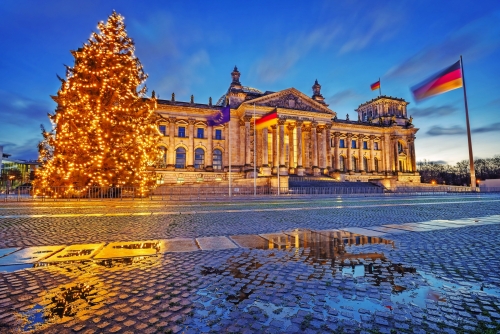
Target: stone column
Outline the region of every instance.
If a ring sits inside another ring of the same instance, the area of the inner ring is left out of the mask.
[[[262,131],[262,174],[267,176],[271,175],[271,168],[269,164],[268,139],[268,128],[264,128]]]
[[[370,147],[370,172],[375,172],[375,164],[374,147],[374,141],[375,137],[374,135],[370,135],[369,137],[370,141],[369,143]],[[380,166],[379,167],[380,169]]]
[[[278,168],[277,143],[277,125],[273,125],[271,126],[272,136],[272,159],[273,157],[272,166],[272,173],[275,174],[278,172]]]
[[[295,147],[294,144],[294,140],[293,131],[295,127],[295,124],[291,123],[289,123],[287,127],[288,132],[289,144],[289,174],[295,174],[295,170],[294,151]]]
[[[279,130],[279,169],[280,175],[288,175],[288,171],[285,164],[285,153],[286,155],[285,148],[285,127],[286,119],[280,119],[278,120]]]
[[[176,118],[174,117],[169,117],[169,144],[167,158],[167,170],[174,170],[175,168],[175,126]]]
[[[417,168],[416,167],[416,163],[415,148],[414,143],[415,137],[411,136],[413,137],[408,137],[408,140],[407,138],[410,153],[409,156],[410,156],[411,168],[411,172],[416,172]]]
[[[297,175],[299,176],[303,176],[305,170],[303,166],[303,140],[302,131],[303,121],[300,120],[296,122],[297,130],[297,134],[296,132],[297,138]]]
[[[331,130],[332,124],[330,123],[326,125],[326,134],[325,138],[326,150],[326,165],[329,173],[333,171],[332,153],[331,150]]]
[[[383,142],[382,144],[383,150],[381,154],[382,154],[384,165],[384,170],[387,174],[392,172],[392,165],[393,157],[392,159],[393,153],[392,146],[390,143],[390,138],[389,134],[385,134],[382,138]]]
[[[317,128],[318,124],[314,121],[311,125],[311,130],[312,150],[312,165],[313,169],[318,167],[318,149],[317,132]]]
[[[368,171],[364,170],[364,166],[363,162],[364,157],[363,152],[364,154],[363,147],[363,143],[365,136],[366,135],[360,134],[358,136],[358,159],[359,169],[361,173],[365,173]]]
[[[194,129],[195,119],[188,119],[188,142],[187,163],[187,170],[190,171],[194,171]]]
[[[346,165],[347,172],[352,172],[352,158],[351,154],[352,140],[352,133],[347,133],[346,137],[347,145],[347,161],[345,161]]]
[[[311,167],[310,154],[310,143],[311,145],[310,139],[311,127],[304,124],[302,129],[303,135],[303,167],[305,168],[305,172],[308,173],[312,173]]]
[[[334,170],[335,172],[339,172],[340,170],[340,157],[339,150],[340,134],[341,136],[340,132],[334,132]]]
[[[325,135],[325,131],[324,127],[317,126],[317,131],[318,152],[318,158],[319,176],[323,172],[326,167],[326,154]]]
[[[251,162],[252,158],[251,153],[251,148],[250,122],[252,118],[252,116],[244,116],[245,128],[245,148],[246,146],[245,155],[245,168],[248,168],[252,166]]]
[[[239,153],[240,154],[236,155],[239,159],[238,158],[238,163],[243,170],[243,168],[245,164],[246,150],[246,142],[245,131],[246,133],[245,124],[245,120],[240,118],[239,123],[239,141],[238,139],[239,147]]]
[[[399,172],[399,160],[398,143],[398,139],[400,139],[396,136],[392,136],[391,139],[393,144],[394,158],[394,162],[395,168],[393,169],[397,172]]]
[[[205,170],[208,171],[213,171],[213,127],[212,125],[208,125],[207,130],[207,150],[205,156]]]

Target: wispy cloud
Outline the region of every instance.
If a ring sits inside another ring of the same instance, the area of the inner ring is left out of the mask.
[[[169,72],[166,76],[165,74],[159,82],[158,80],[154,89],[157,89],[157,92],[162,92],[168,94],[175,92],[179,96],[185,96],[194,93],[190,88],[193,84],[203,83],[204,78],[197,75],[197,71],[201,66],[210,66],[210,58],[208,53],[204,50],[199,50],[188,57],[177,67],[175,71]],[[169,96],[161,96],[161,98],[169,98]]]
[[[453,126],[448,128],[439,126],[432,126],[426,133],[427,135],[434,136],[451,135],[455,135],[464,134],[466,130],[462,127],[458,126]]]
[[[361,96],[353,90],[351,89],[347,89],[338,92],[326,99],[328,104],[334,105],[338,105],[352,100],[360,98]]]
[[[496,122],[482,127],[477,128],[471,131],[474,133],[479,133],[496,132],[500,132],[500,122]]]
[[[4,153],[11,154],[13,159],[36,160],[38,157],[38,142],[42,139],[41,135],[38,137],[33,137],[25,140],[21,143],[8,142],[4,142],[0,143],[4,148]]]
[[[355,26],[350,25],[348,29],[344,29],[345,34],[344,36],[348,38],[343,44],[339,51],[340,54],[346,53],[363,49],[369,45],[375,40],[382,41],[389,39],[395,34],[395,30],[391,29],[402,21],[403,17],[402,15],[394,15],[394,12],[381,8],[363,13],[368,13],[363,17],[356,17],[351,22],[357,22]]]
[[[432,74],[438,71],[443,67],[448,66],[457,61],[460,55],[464,56],[465,61],[472,61],[481,58],[500,47],[500,26],[498,23],[500,16],[497,11],[467,24],[444,40],[439,44],[430,45],[397,66],[389,70],[387,74],[388,77],[412,77],[421,78]]]
[[[0,118],[2,122],[2,126],[8,126],[6,125],[25,127],[30,124],[39,123],[39,120],[46,116],[48,113],[53,111],[54,106],[50,106],[46,101],[35,100],[18,94],[0,90]]]
[[[330,50],[339,54],[344,54],[364,49],[373,43],[387,40],[393,36],[396,30],[392,28],[398,25],[404,17],[399,8],[386,9],[383,5],[366,12],[364,2],[359,2],[359,10],[351,10],[355,5],[346,10],[335,6],[324,9],[332,12],[329,22],[299,33],[291,32],[286,38],[282,38],[274,43],[274,48],[263,56],[257,63],[256,69],[259,79],[265,82],[274,82],[285,76],[300,60],[316,50]],[[393,14],[398,11],[398,15]]]
[[[288,36],[284,44],[274,49],[259,61],[256,69],[259,79],[265,82],[273,82],[284,76],[299,60],[304,57],[313,49],[319,47],[324,48],[328,47],[333,39],[340,33],[341,29],[332,27],[321,27],[311,31],[297,35],[295,34]]]
[[[413,116],[419,117],[432,116],[443,116],[448,115],[453,113],[458,110],[457,109],[456,107],[449,105],[445,105],[441,106],[434,106],[423,108],[410,108],[408,111],[409,114]]]
[[[431,136],[454,135],[461,135],[466,133],[465,128],[457,125],[446,128],[447,127],[433,126],[425,133]],[[473,129],[470,131],[475,134],[481,133],[496,132],[500,132],[500,122],[496,122],[491,124]]]

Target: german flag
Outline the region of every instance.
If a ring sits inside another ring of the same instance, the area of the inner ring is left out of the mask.
[[[411,90],[416,101],[440,94],[459,88],[463,86],[462,74],[461,70],[460,61],[457,61],[456,63],[442,71],[438,73],[421,83],[417,85],[412,87]]]
[[[376,90],[380,88],[380,80],[378,80],[378,81],[372,84],[371,83],[371,88],[372,92],[374,90]]]
[[[277,123],[278,117],[277,109],[275,109],[269,113],[266,114],[256,121],[255,125],[257,130],[259,130],[275,124]]]

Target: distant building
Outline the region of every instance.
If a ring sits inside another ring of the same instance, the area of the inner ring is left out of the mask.
[[[4,187],[6,186],[13,187],[28,183],[33,180],[35,171],[39,165],[38,161],[30,161],[26,160],[10,159],[11,155],[3,152],[3,148],[4,147],[0,146],[0,186]]]
[[[340,119],[334,111],[329,108],[321,94],[321,85],[316,81],[312,87],[313,93],[311,97],[291,87],[277,92],[263,91],[240,84],[240,73],[236,67],[231,74],[232,81],[226,93],[213,105],[211,99],[208,104],[195,102],[193,95],[190,102],[176,101],[174,93],[170,100],[159,99],[157,112],[162,118],[159,130],[163,136],[161,147],[164,153],[162,159],[155,166],[156,172],[162,176],[161,183],[192,182],[207,182],[227,179],[230,159],[234,179],[240,180],[252,178],[255,165],[260,179],[272,179],[279,173],[283,176],[312,176],[328,175],[342,181],[362,181],[421,182],[417,171],[414,140],[417,131],[407,113],[408,102],[400,98],[381,96],[362,104],[355,110],[358,116],[353,119]],[[277,124],[257,131],[254,137],[253,118],[257,119],[276,109],[279,117]],[[225,125],[209,126],[208,118],[224,107],[227,102],[231,108],[231,121]]]

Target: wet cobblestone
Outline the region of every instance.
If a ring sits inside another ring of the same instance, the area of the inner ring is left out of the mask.
[[[382,270],[382,275],[393,277],[396,284],[409,290],[428,285],[434,286],[440,295],[426,295],[421,305],[411,299],[393,300],[393,283],[381,282],[378,286],[372,276],[355,277],[349,272],[343,273],[329,262],[311,262],[309,249],[263,250],[233,249],[161,254],[128,264],[104,266],[92,262],[80,263],[66,263],[0,274],[0,331],[13,332],[25,328],[27,312],[37,305],[47,308],[63,290],[83,283],[95,286],[96,294],[88,302],[76,301],[74,316],[53,317],[40,322],[34,329],[48,333],[101,333],[169,333],[231,332],[250,333],[315,333],[319,332],[390,333],[392,329],[401,333],[470,332],[491,329],[499,331],[500,298],[496,293],[500,289],[498,252],[500,236],[500,223],[422,232],[407,232],[383,236],[395,242],[395,249],[384,245],[366,245],[362,247],[349,247],[349,254],[375,253],[383,255],[392,262],[415,268],[417,272],[390,276],[387,269]],[[181,237],[198,237],[256,233],[270,233],[293,228],[329,229],[352,226],[357,227],[425,221],[432,219],[455,219],[500,214],[500,204],[494,196],[482,198],[468,197],[416,198],[409,207],[407,200],[345,200],[341,203],[323,200],[316,203],[291,203],[239,205],[230,209],[289,208],[303,206],[304,210],[289,211],[241,212],[111,217],[101,216],[22,218],[0,218],[0,248],[65,243],[115,241]],[[12,203],[0,205],[0,214],[28,214],[44,212],[25,205],[2,211],[2,207],[14,207]],[[142,203],[138,208],[118,207],[108,211],[142,212],[147,208],[153,212],[165,211],[165,207],[151,207]],[[106,207],[67,209],[77,213],[107,212]],[[344,206],[336,209],[312,209],[317,205]],[[203,206],[204,210],[220,210],[214,203]],[[216,268],[213,274],[203,274],[204,267]],[[194,210],[191,205],[174,209]],[[370,301],[369,307],[361,304]]]

